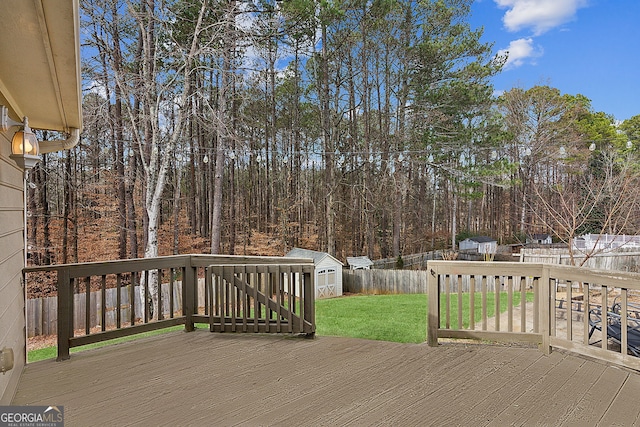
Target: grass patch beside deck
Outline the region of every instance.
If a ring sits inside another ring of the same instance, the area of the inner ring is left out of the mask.
[[[406,343],[421,343],[426,341],[427,298],[426,294],[404,294],[400,295],[362,295],[320,300],[316,300],[316,334],[321,335],[341,336]],[[450,322],[453,329],[457,329],[457,294],[450,294]],[[462,318],[465,329],[469,326],[469,294],[465,292],[462,296]],[[474,316],[476,324],[482,321],[481,294],[476,292],[474,302]],[[493,317],[495,312],[495,293],[487,293],[487,318]],[[506,312],[508,308],[507,292],[500,292],[500,312]],[[520,293],[513,293],[513,305],[520,305]],[[442,294],[441,299],[441,307],[445,307],[446,295]],[[527,301],[533,301],[533,293],[527,293]],[[441,313],[441,327],[445,326],[444,313]]]
[[[330,299],[316,300],[316,334],[321,335],[340,336],[407,343],[418,343],[426,341],[426,329],[427,299],[425,294],[403,294],[399,295],[361,295]]]

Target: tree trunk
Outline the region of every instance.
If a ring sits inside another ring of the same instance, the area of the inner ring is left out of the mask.
[[[40,194],[41,198],[40,203],[42,207],[43,229],[43,239],[44,257],[42,261],[43,265],[50,265],[52,260],[50,233],[50,224],[51,218],[49,201],[48,196],[48,189],[47,180],[44,174],[47,167],[47,155],[45,154],[42,159],[42,167],[38,169],[40,176],[41,189]]]
[[[173,233],[173,254],[177,256],[180,252],[179,246],[180,240],[180,204],[181,194],[182,176],[181,172],[176,165],[176,169],[174,185],[174,194],[173,217],[173,224],[174,228]]]
[[[222,49],[223,60],[221,74],[221,84],[219,88],[218,99],[218,125],[216,131],[216,155],[214,175],[214,188],[212,212],[212,226],[211,249],[211,254],[219,254],[221,241],[222,227],[223,181],[225,158],[229,130],[228,129],[233,123],[228,105],[232,90],[231,67],[231,63],[235,42],[233,35],[234,31],[234,13],[235,1],[231,0],[227,5],[227,9],[224,12],[224,17],[225,37],[223,41],[224,45]]]
[[[64,181],[64,195],[63,218],[63,242],[62,263],[64,264],[69,263],[69,227],[72,205],[72,201],[73,197],[72,192],[73,185],[72,181],[71,152],[66,152],[64,161],[66,178]]]
[[[332,139],[330,125],[329,90],[329,73],[328,62],[327,39],[327,27],[323,23],[322,28],[322,75],[321,79],[322,87],[322,108],[323,140],[325,167],[325,222],[326,250],[330,255],[335,255],[335,236],[334,193],[334,167]]]

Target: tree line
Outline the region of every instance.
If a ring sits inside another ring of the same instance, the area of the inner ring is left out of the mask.
[[[253,0],[81,0],[84,131],[79,145],[70,151],[50,154],[30,173],[28,237],[34,263],[64,262],[88,261],[77,243],[87,238],[87,230],[111,232],[118,258],[152,257],[159,255],[159,240],[177,254],[184,236],[206,242],[208,253],[244,253],[253,232],[269,234],[283,252],[297,245],[325,251],[340,257],[360,255],[380,259],[453,246],[466,235],[487,234],[504,243],[522,242],[530,233],[548,233],[565,242],[585,232],[637,233],[638,184],[637,149],[640,139],[640,115],[619,124],[607,113],[594,111],[587,97],[562,93],[553,87],[514,88],[496,97],[491,81],[507,59],[492,53],[492,44],[481,42],[482,30],[469,27],[471,0],[375,1]]]

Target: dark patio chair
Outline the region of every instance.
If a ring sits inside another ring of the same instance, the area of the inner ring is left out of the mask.
[[[632,317],[627,317],[627,350],[637,357],[640,357],[640,318]],[[621,315],[610,310],[607,314],[607,337],[622,346],[622,319]],[[589,338],[591,338],[596,329],[602,332],[602,309],[598,307],[590,309],[589,314],[589,323],[590,325]],[[592,344],[594,344],[601,341],[597,341]]]
[[[629,318],[640,319],[640,304],[635,303],[631,302],[627,302],[627,315]],[[617,314],[622,315],[622,304],[618,295],[613,302],[611,311]]]

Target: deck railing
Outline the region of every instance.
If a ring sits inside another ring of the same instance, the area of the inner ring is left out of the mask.
[[[577,267],[543,264],[494,262],[428,261],[428,318],[427,341],[430,346],[438,345],[438,338],[472,339],[507,342],[520,341],[537,343],[542,351],[548,353],[554,348],[563,349],[640,370],[640,358],[627,354],[636,331],[632,329],[632,322],[627,321],[632,315],[633,301],[640,301],[640,274],[594,270]],[[612,329],[601,326],[610,324],[615,320],[620,321],[618,336],[613,336]],[[594,312],[601,313],[600,328],[594,320]],[[616,303],[619,315],[615,318],[610,312]]]
[[[192,331],[197,323],[208,323],[211,331],[232,332],[295,333],[311,335],[315,334],[314,289],[314,266],[312,260],[277,257],[263,257],[200,255],[183,255],[156,258],[73,264],[25,268],[26,281],[31,273],[44,272],[57,274],[58,307],[57,344],[58,360],[68,359],[70,348],[183,324],[186,331]],[[74,319],[74,307],[77,303],[85,306],[84,320]],[[91,304],[92,290],[99,290],[99,304]],[[116,301],[106,297],[108,288],[116,288]],[[107,328],[107,315],[115,317],[115,327]],[[101,307],[97,313],[92,307]],[[136,299],[144,303],[135,304]]]

